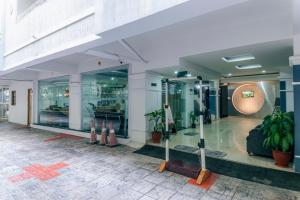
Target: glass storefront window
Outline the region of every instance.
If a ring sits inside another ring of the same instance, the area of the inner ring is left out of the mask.
[[[106,71],[98,71],[94,72],[84,73],[81,80],[82,90],[81,94],[82,96],[82,129],[85,131],[90,131],[90,123],[92,119],[96,119],[96,125],[97,131],[100,131],[100,124],[104,123],[108,129],[109,123],[112,123],[118,137],[127,137],[128,123],[128,72],[127,67],[122,69]]]
[[[39,90],[38,102],[39,108],[39,112],[38,123],[42,125],[69,128],[69,77],[65,76],[51,79],[44,80],[40,80],[38,84]]]
[[[0,119],[7,119],[8,115],[9,103],[8,105],[9,93],[9,89],[7,88],[0,88]]]

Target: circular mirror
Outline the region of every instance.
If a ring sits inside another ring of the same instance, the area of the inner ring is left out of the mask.
[[[265,98],[265,96],[263,92],[260,87],[259,87],[255,84],[244,84],[235,89],[232,96],[232,102],[235,109],[239,112],[243,114],[248,115],[254,114],[261,110],[264,104]]]

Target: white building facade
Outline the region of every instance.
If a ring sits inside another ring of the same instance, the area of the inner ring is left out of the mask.
[[[188,56],[262,44],[269,44],[269,50],[276,47],[293,49],[290,60],[286,59],[287,65],[270,70],[270,78],[275,72],[280,74],[280,81],[284,82],[285,88],[281,89],[285,96],[285,111],[295,111],[295,119],[300,120],[300,110],[299,96],[295,94],[298,81],[293,76],[292,66],[300,67],[300,19],[299,15],[300,11],[299,1],[295,0],[217,0],[209,1],[187,0],[166,0],[162,1],[140,0],[3,0],[0,5],[2,13],[0,28],[0,83],[3,88],[9,88],[10,94],[8,120],[11,122],[58,132],[64,131],[71,134],[89,137],[88,131],[91,117],[99,114],[98,128],[104,122],[116,121],[121,143],[140,147],[151,137],[145,114],[162,106],[161,87],[162,72],[166,72],[184,68],[201,76],[206,80],[212,80],[218,86],[227,75],[227,73],[200,65]],[[296,126],[296,155],[295,159],[296,171],[300,171],[300,137],[300,132]],[[218,95],[216,95],[216,106],[218,106]]]

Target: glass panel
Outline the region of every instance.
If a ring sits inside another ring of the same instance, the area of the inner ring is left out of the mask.
[[[39,81],[39,124],[58,127],[63,127],[68,128],[69,126],[69,76],[59,77],[59,78],[43,80]]]
[[[8,104],[9,92],[8,88],[0,88],[0,118],[3,119],[7,119],[8,115],[8,108],[9,108]]]
[[[100,131],[100,124],[104,121],[108,129],[108,124],[112,123],[117,135],[121,137],[127,137],[128,123],[128,69],[122,69],[120,70],[115,70],[111,71],[101,72],[86,73],[82,75],[82,79],[81,83],[82,87],[82,129],[85,131],[90,131],[90,122],[92,118],[96,118],[97,131]]]
[[[198,90],[195,89],[195,85],[194,81],[185,82],[177,81],[171,81],[168,85],[168,99],[169,103],[172,113],[174,121],[175,129],[177,130],[181,130],[189,127],[193,125],[190,122],[190,113],[192,112],[197,115],[199,114]],[[165,103],[165,83],[163,83],[162,86],[163,87],[162,94],[162,101],[164,105]]]
[[[9,89],[7,88],[3,88],[3,103],[4,103],[8,104],[9,102]]]

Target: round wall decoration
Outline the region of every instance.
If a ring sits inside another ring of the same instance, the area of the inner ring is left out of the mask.
[[[243,114],[248,115],[254,114],[261,110],[264,104],[265,100],[265,96],[261,88],[259,87],[255,84],[244,84],[235,89],[232,96],[232,102],[235,109],[239,112]]]

